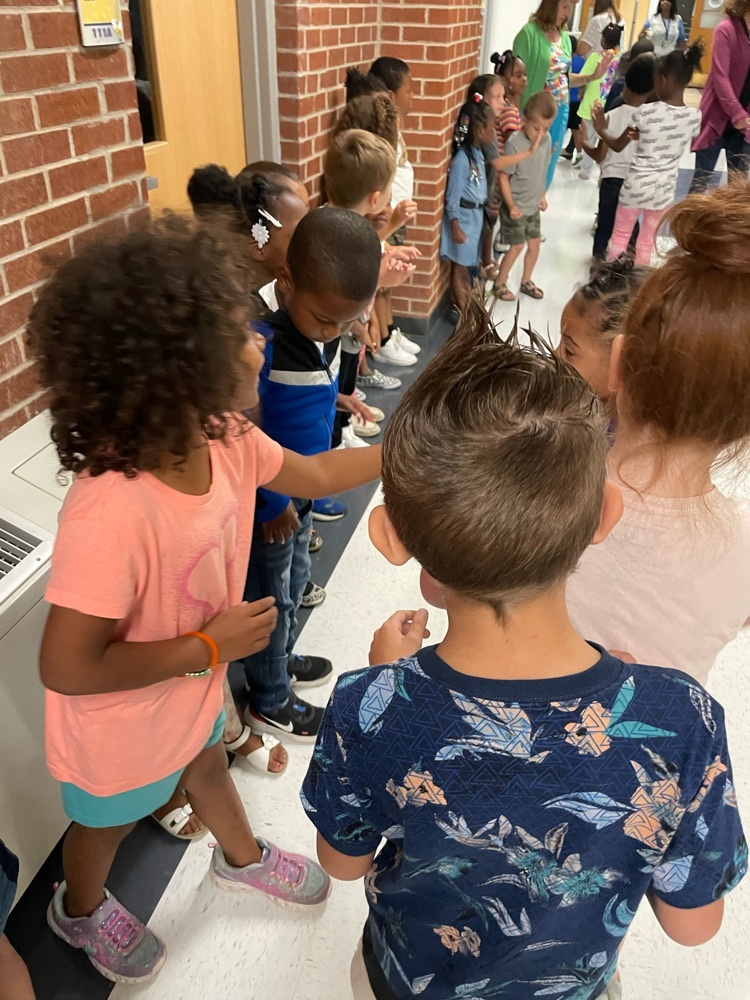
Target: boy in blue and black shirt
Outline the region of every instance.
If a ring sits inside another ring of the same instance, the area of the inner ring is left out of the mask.
[[[265,364],[261,372],[259,390],[263,431],[285,448],[306,456],[330,450],[338,393],[341,336],[365,310],[375,294],[381,262],[381,245],[370,222],[345,209],[328,208],[311,212],[300,221],[290,242],[286,266],[276,282],[284,307],[259,328],[267,337]],[[249,602],[274,595],[280,616],[267,648],[245,659],[245,671],[250,693],[250,706],[245,719],[256,732],[282,735],[291,740],[315,740],[324,710],[301,699],[291,686],[310,687],[325,683],[333,668],[326,658],[295,655],[297,611],[309,577],[312,504],[308,498],[292,498],[260,489],[245,596]]]
[[[336,879],[364,879],[370,912],[351,974],[356,1000],[420,1000],[561,998],[584,1000],[615,996],[618,953],[636,911],[646,896],[667,935],[686,946],[706,942],[720,927],[725,896],[747,872],[747,848],[737,808],[722,708],[690,677],[677,671],[628,663],[576,634],[566,613],[565,586],[587,545],[603,540],[622,512],[619,490],[606,480],[606,422],[586,383],[544,347],[502,343],[481,306],[473,302],[454,338],[406,394],[389,423],[383,450],[383,504],[370,518],[370,538],[391,563],[401,566],[414,556],[423,566],[423,593],[448,610],[448,634],[437,647],[422,649],[427,612],[400,612],[375,633],[369,669],[344,674],[332,695],[302,792],[303,805],[318,831],[319,861]]]

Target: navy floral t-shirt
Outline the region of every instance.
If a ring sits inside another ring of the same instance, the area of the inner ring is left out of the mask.
[[[623,663],[604,652],[595,667],[573,676],[539,681],[501,681],[454,672],[431,648],[398,663],[342,675],[330,700],[301,796],[305,810],[328,844],[344,854],[361,857],[381,848],[364,883],[371,912],[365,930],[365,957],[378,1000],[481,1000],[498,997],[508,1000],[593,1000],[604,992],[616,968],[618,950],[648,889],[674,907],[694,908],[713,903],[735,887],[746,873],[748,853],[737,808],[721,707],[691,678],[677,671]]]

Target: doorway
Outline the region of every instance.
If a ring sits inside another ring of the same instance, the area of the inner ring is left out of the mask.
[[[150,178],[149,202],[153,213],[167,208],[184,211],[188,206],[186,184],[195,167],[210,162],[220,163],[234,175],[246,164],[245,127],[236,0],[181,0],[177,6],[169,0],[130,0],[139,105],[144,133],[146,167]]]

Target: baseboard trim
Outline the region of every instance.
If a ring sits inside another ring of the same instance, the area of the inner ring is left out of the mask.
[[[428,341],[440,335],[445,339],[445,335],[451,331],[454,325],[450,318],[451,306],[451,296],[450,289],[446,289],[434,310],[426,317],[420,317],[405,315],[394,315],[394,322],[410,338],[415,337],[421,340]]]

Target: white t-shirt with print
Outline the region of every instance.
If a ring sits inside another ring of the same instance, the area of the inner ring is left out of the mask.
[[[622,190],[620,205],[655,210],[663,210],[672,204],[678,175],[680,159],[693,138],[698,135],[701,125],[701,113],[699,109],[685,106],[675,106],[659,101],[638,108],[632,123],[639,129],[640,137],[635,143],[635,150],[630,170]]]
[[[636,150],[635,142],[631,142],[619,153],[609,149],[601,165],[601,179],[614,178],[625,179],[628,175]],[[632,126],[635,115],[640,109],[629,105],[622,105],[609,112],[606,116],[606,130],[613,138],[619,138],[626,129]]]
[[[395,207],[404,200],[413,200],[415,179],[413,166],[409,160],[408,153],[403,137],[399,133],[397,154],[398,164],[392,190],[391,207]]]

